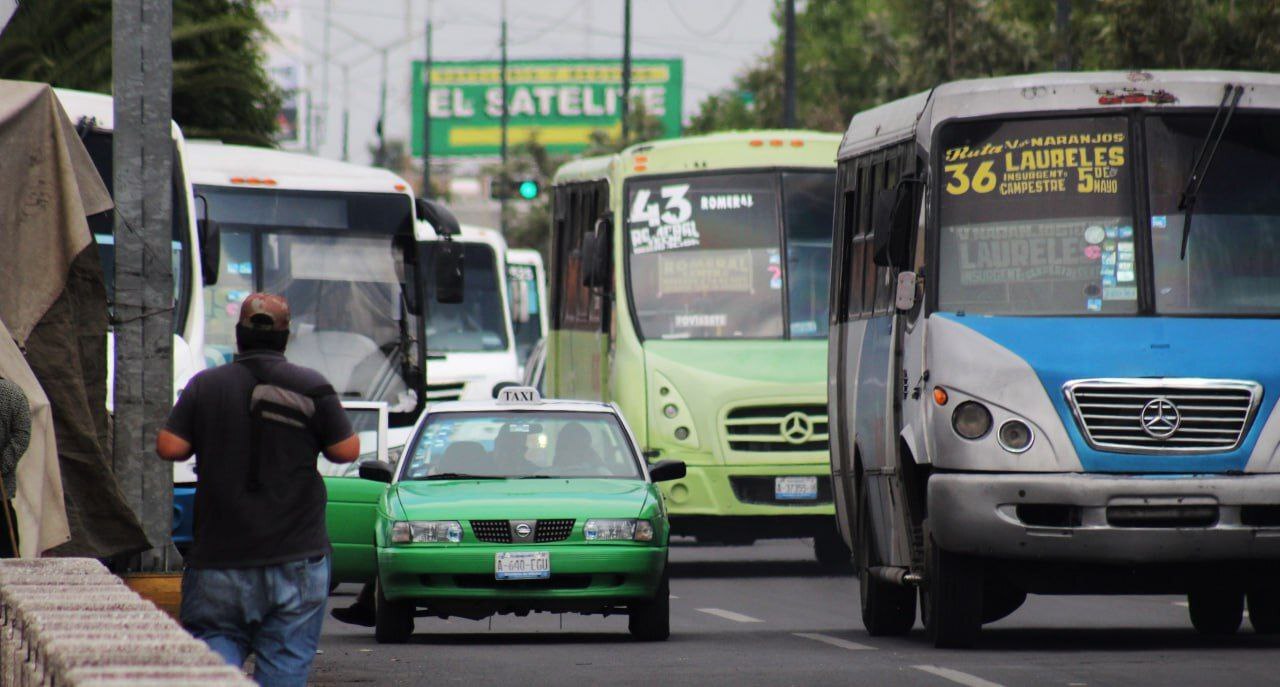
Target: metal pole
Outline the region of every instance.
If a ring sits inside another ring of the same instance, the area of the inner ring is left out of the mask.
[[[500,77],[501,99],[501,121],[500,125],[501,133],[501,177],[504,187],[509,187],[508,154],[508,129],[509,121],[507,68],[508,62],[507,48],[508,40],[507,9],[506,0],[502,1],[501,35],[500,39],[501,47]],[[500,205],[500,228],[504,236],[508,226],[508,195],[505,191],[501,196]]]
[[[785,47],[783,118],[783,128],[795,128],[796,124],[796,36],[795,13],[795,0],[786,0],[785,7]]]
[[[1057,0],[1056,15],[1056,22],[1059,44],[1059,52],[1056,62],[1056,69],[1063,71],[1072,70],[1072,62],[1070,32],[1071,0]]]
[[[349,78],[349,65],[342,65],[343,77],[343,97],[342,130],[341,158],[344,162],[349,160],[349,107],[350,101]]]
[[[432,58],[432,3],[428,2],[427,11],[425,55],[423,66],[423,151],[422,156],[423,172],[422,197],[430,199],[433,195],[431,185],[431,121],[430,106]]]
[[[172,55],[171,50],[172,0],[113,0],[113,162],[115,219],[115,310],[120,322],[114,326],[114,413],[113,468],[127,502],[138,516],[152,548],[133,561],[134,569],[153,570],[177,565],[177,555],[170,556],[173,507],[173,466],[150,455],[157,433],[172,403],[173,274],[171,261],[173,144],[171,134]]]
[[[311,128],[317,129],[314,135],[310,137],[309,152],[315,153],[322,143],[325,137],[320,134],[318,123],[323,122],[327,129],[327,113],[330,100],[329,79],[330,71],[329,67],[331,44],[330,38],[331,28],[331,0],[326,0],[324,7],[324,28],[323,39],[321,103],[315,109],[309,109]]]
[[[631,66],[631,48],[632,44],[631,35],[631,0],[624,0],[624,27],[621,84],[621,135],[623,146],[629,142],[630,132],[629,112],[630,108]]]
[[[380,103],[379,114],[376,131],[378,138],[378,144],[376,166],[384,166],[386,162],[386,148],[385,125],[387,90],[387,66],[388,52],[387,48],[381,48],[381,70]]]

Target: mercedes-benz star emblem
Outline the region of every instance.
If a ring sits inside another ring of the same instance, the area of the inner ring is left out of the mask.
[[[515,526],[515,533],[520,538],[528,538],[532,533],[532,527],[527,523],[522,522]]]
[[[813,423],[806,414],[798,411],[789,414],[783,418],[780,427],[782,437],[788,442],[794,444],[802,444],[809,440],[813,433]]]
[[[1153,438],[1160,439],[1166,439],[1173,435],[1180,426],[1181,418],[1180,413],[1175,404],[1165,397],[1158,397],[1147,403],[1143,408],[1140,415],[1140,420],[1143,431]]]

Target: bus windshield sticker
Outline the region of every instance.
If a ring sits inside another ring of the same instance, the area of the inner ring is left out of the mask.
[[[1118,194],[1120,170],[1126,165],[1125,132],[1110,132],[1037,135],[1005,139],[997,143],[987,142],[979,149],[964,144],[947,149],[944,154],[945,189],[949,195],[986,194],[994,192],[999,196],[1014,196],[1072,192],[1078,194]]]
[[[749,250],[718,250],[670,255],[658,265],[657,296],[661,296],[715,292],[727,292],[750,293],[752,289],[751,269],[753,260]]]

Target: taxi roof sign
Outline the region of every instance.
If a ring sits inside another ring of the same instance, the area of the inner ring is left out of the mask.
[[[498,396],[497,401],[504,404],[534,404],[538,403],[542,400],[536,388],[525,386],[512,386],[501,389]]]

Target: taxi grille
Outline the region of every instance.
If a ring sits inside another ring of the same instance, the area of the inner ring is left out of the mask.
[[[473,520],[469,522],[477,541],[489,543],[512,543],[513,539],[510,520]],[[550,519],[536,521],[533,541],[537,543],[547,543],[563,541],[569,538],[575,523],[574,519]]]
[[[478,541],[490,543],[512,543],[512,537],[509,520],[470,520],[472,530]]]
[[[776,405],[742,406],[731,409],[726,416],[724,431],[730,449],[736,451],[761,452],[811,452],[828,450],[828,427],[827,406],[818,404],[802,404],[798,405]]]
[[[535,533],[535,541],[539,543],[554,542],[564,541],[570,536],[575,522],[573,519],[554,519],[552,520],[538,520],[536,524]]]
[[[462,398],[466,386],[465,382],[450,382],[446,383],[427,384],[425,390],[426,403],[431,403],[449,401],[456,401]]]
[[[1246,435],[1261,396],[1261,388],[1257,383],[1224,380],[1133,379],[1070,381],[1064,389],[1081,431],[1090,445],[1095,449],[1125,453],[1168,454],[1217,453],[1236,450]]]

